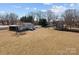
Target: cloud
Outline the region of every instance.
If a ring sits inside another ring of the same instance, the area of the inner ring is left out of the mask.
[[[71,3],[69,6],[71,7],[68,9],[77,9],[75,7],[79,6],[78,5],[74,3]]]
[[[14,6],[16,9],[21,8],[23,7],[21,6],[14,5]]]
[[[63,6],[56,6],[56,5],[52,7],[51,10],[51,11],[57,13],[55,14],[63,13],[67,8]]]
[[[45,12],[48,10],[43,9],[40,11]]]
[[[24,9],[28,10],[31,8],[27,7]]]
[[[3,15],[11,13],[17,13],[15,11],[11,10],[1,10],[0,13],[1,14]]]
[[[43,3],[43,5],[51,5],[53,3]]]
[[[1,15],[2,14],[6,13],[6,11],[0,11]]]
[[[15,8],[18,9],[22,9],[29,10],[31,8],[27,7],[26,7],[14,5]]]
[[[37,10],[37,8],[32,8],[35,10]]]
[[[69,5],[71,6],[69,7],[74,7],[76,5],[73,3]]]

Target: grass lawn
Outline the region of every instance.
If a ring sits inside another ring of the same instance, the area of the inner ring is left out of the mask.
[[[79,33],[71,32],[59,31],[55,30],[52,28],[39,28],[41,29],[37,29],[33,31],[27,31],[24,33],[22,33],[18,36],[16,36],[16,33],[11,31],[5,30],[0,30],[0,54],[13,54],[11,55],[16,54],[14,55],[19,54],[24,54],[22,55],[31,54],[35,55],[38,54],[43,54],[47,55],[52,54],[79,54]]]

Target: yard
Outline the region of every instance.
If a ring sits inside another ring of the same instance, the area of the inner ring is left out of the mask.
[[[0,30],[0,54],[12,54],[12,55],[14,54],[15,55],[17,54],[22,55],[20,54],[24,55],[28,54],[33,55],[39,55],[44,54],[42,55],[46,54],[44,55],[55,54],[79,54],[79,33],[71,32],[59,31],[55,30],[52,28],[40,28],[38,29],[37,29],[33,31],[27,31],[24,33],[22,33],[18,36],[16,36],[16,33],[11,31],[5,30]]]

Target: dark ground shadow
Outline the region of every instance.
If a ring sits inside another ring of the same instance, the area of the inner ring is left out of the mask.
[[[31,31],[35,31],[33,30],[24,30],[20,31],[10,31],[15,33],[12,34],[12,36],[18,36],[16,37],[20,36],[28,34],[25,32]]]
[[[16,37],[25,35],[27,33],[25,32],[20,32],[16,33],[16,32],[12,34],[12,36],[16,36]]]
[[[62,30],[58,29],[54,29],[60,31],[70,32],[79,33],[79,30],[77,29],[64,29]]]

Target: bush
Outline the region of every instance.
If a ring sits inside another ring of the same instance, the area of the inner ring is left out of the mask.
[[[46,19],[40,19],[39,21],[39,25],[43,26],[41,27],[46,27],[47,26],[47,22]]]
[[[29,22],[33,23],[34,21],[33,17],[31,16],[25,17],[27,16],[24,16],[20,18],[20,21],[25,22]]]

